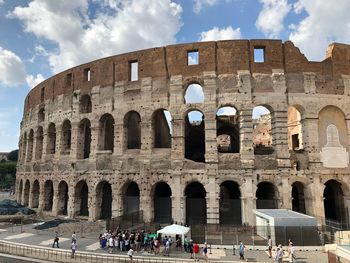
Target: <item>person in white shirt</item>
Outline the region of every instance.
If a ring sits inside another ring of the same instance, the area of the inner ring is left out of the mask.
[[[113,252],[114,242],[113,238],[111,235],[108,240],[108,244],[109,248],[108,250],[110,254]]]
[[[132,248],[131,247],[127,253],[128,257],[129,255],[130,261],[133,261],[133,254],[134,252]]]

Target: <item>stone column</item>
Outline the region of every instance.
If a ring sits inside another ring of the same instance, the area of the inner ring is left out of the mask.
[[[183,206],[182,200],[183,192],[181,185],[181,172],[178,170],[172,173],[173,178],[172,193],[172,217],[174,221],[174,222],[181,223],[185,223],[185,219],[184,215]]]
[[[153,217],[153,215],[151,215],[151,206],[152,198],[149,194],[149,191],[146,192],[148,193],[145,193],[146,191],[141,190],[140,193],[140,206],[139,210],[142,211],[143,211],[143,217],[145,222],[150,222]]]
[[[303,147],[308,154],[309,160],[310,169],[315,168],[319,168],[320,164],[320,154],[318,130],[318,120],[317,116],[312,115],[308,116],[302,120],[302,131],[304,140],[303,141],[304,144]]]
[[[324,193],[325,186],[321,180],[320,177],[313,175],[314,176],[314,180],[312,184],[312,196],[314,197],[313,210],[313,216],[317,217],[318,218],[322,218],[322,221],[317,223],[325,224],[324,220],[325,216],[324,204],[323,191]]]
[[[253,183],[252,178],[251,176],[245,178],[245,183],[240,186],[242,205],[242,223],[247,223],[250,225],[255,225],[255,221],[253,211],[256,207],[256,199],[255,197],[256,187]]]
[[[290,158],[290,154],[288,148],[288,134],[287,125],[288,115],[287,110],[276,109],[272,114],[272,132],[273,146],[275,150],[276,154],[277,163],[279,168],[289,168],[291,167]]]
[[[284,176],[280,179],[282,179],[281,195],[282,203],[282,207],[280,207],[284,209],[288,209],[292,210],[292,187],[293,186],[289,185],[288,177],[286,176]]]
[[[99,199],[96,193],[93,193],[90,197],[90,188],[89,190],[89,221],[95,221],[97,220],[99,215],[98,216],[97,212],[99,209],[96,208],[101,206],[101,200],[97,200]]]
[[[119,117],[115,117],[114,132],[114,146],[113,155],[117,156],[121,156],[122,155],[124,150],[123,147],[123,133],[124,131],[123,118]]]
[[[214,173],[208,173],[209,182],[207,186],[206,187],[207,195],[206,199],[207,205],[207,223],[210,224],[219,224],[219,191],[216,186],[216,174]]]
[[[47,151],[48,135],[48,127],[46,126],[47,127],[43,127],[43,144],[42,155],[42,159],[40,159],[45,161],[47,157]]]
[[[31,183],[29,189],[29,198],[28,207],[31,208],[33,207],[33,183]]]
[[[56,217],[58,216],[59,200],[60,199],[58,191],[58,184],[54,183],[53,186],[53,191],[54,193],[53,198],[52,211],[52,215]]]
[[[89,158],[92,159],[96,159],[96,154],[98,150],[98,146],[99,130],[99,122],[97,121],[92,122],[91,120],[91,136],[90,153]]]
[[[74,184],[70,184],[68,190],[69,188],[68,197],[68,204],[67,213],[69,218],[75,218],[76,213],[75,212],[76,208],[75,207],[75,194],[76,196],[75,190],[75,186]]]
[[[61,150],[62,146],[61,144],[62,128],[61,126],[57,126],[56,129],[56,139],[55,152],[54,157],[55,159],[59,159],[61,155]]]
[[[150,155],[151,155],[153,146],[152,143],[152,129],[151,124],[152,122],[150,118],[149,118],[152,114],[147,110],[142,112],[140,125],[141,127],[141,145],[140,154],[144,156],[145,156],[146,159],[149,159]]]
[[[71,144],[70,157],[71,161],[75,161],[76,160],[78,156],[79,138],[79,123],[77,122],[71,122]]]
[[[254,166],[254,153],[252,137],[253,126],[252,123],[252,109],[250,108],[244,108],[239,111],[239,119],[240,141],[240,145],[241,163],[241,167],[244,168],[248,168],[252,169]]]
[[[40,185],[39,203],[38,208],[38,213],[39,213],[43,212],[45,204],[45,194],[44,183],[43,181]]]
[[[25,184],[26,180],[24,180],[23,183],[22,191],[21,196],[21,204],[24,205],[25,201],[24,203],[25,199]]]

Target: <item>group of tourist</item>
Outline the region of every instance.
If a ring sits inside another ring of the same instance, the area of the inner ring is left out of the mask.
[[[293,262],[294,260],[296,261],[295,249],[293,243],[291,239],[289,239],[288,242],[288,248],[287,250],[289,262]],[[281,244],[279,244],[276,249],[276,252],[275,259],[278,263],[282,263],[283,262],[283,258],[285,254],[285,252]],[[269,258],[272,258],[272,241],[271,236],[268,236],[268,246]]]
[[[77,248],[77,239],[76,234],[74,231],[71,237],[71,257],[73,258],[75,257],[75,253]],[[59,237],[60,235],[57,230],[55,233],[54,241],[52,245],[52,248],[54,248],[56,244],[57,248],[59,248]]]

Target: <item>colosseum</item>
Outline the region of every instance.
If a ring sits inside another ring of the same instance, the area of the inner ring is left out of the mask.
[[[309,61],[292,42],[277,40],[229,40],[173,45],[153,48],[104,58],[69,69],[44,81],[31,90],[26,97],[19,144],[20,150],[16,182],[17,201],[47,215],[94,220],[116,217],[142,210],[144,222],[206,224],[254,225],[253,208],[286,208],[316,217],[322,225],[328,219],[344,224],[349,222],[350,192],[349,148],[350,144],[350,45],[335,43],[328,46],[325,59],[320,62]]]

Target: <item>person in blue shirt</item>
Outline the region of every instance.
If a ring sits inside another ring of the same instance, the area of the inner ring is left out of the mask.
[[[244,259],[245,246],[242,241],[240,241],[239,250],[240,260],[244,260],[245,258]]]

